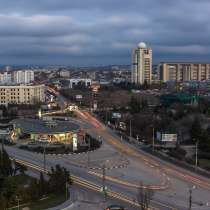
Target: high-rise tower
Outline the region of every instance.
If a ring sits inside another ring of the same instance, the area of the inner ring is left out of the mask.
[[[132,64],[131,75],[132,83],[139,84],[141,85],[145,83],[145,80],[147,83],[151,83],[152,77],[152,49],[147,47],[147,45],[143,42],[142,42],[138,44],[138,47],[133,49],[132,54]]]

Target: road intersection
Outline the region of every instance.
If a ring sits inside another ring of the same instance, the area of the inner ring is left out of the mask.
[[[81,186],[88,188],[97,192],[100,192],[102,185],[102,169],[105,164],[106,172],[105,179],[110,197],[123,201],[130,205],[130,210],[133,206],[138,205],[137,198],[138,190],[140,186],[147,187],[154,190],[154,194],[151,203],[150,208],[156,210],[184,210],[188,209],[189,201],[189,191],[194,185],[192,204],[192,209],[199,210],[209,210],[210,196],[210,179],[201,176],[174,165],[166,162],[146,153],[132,145],[122,140],[116,135],[114,131],[104,125],[93,116],[85,111],[84,112],[77,110],[78,118],[73,120],[80,124],[84,130],[94,137],[102,140],[102,147],[90,153],[85,153],[74,155],[46,155],[46,160],[47,170],[58,164],[68,169],[74,177],[74,181]],[[11,157],[37,170],[43,170],[43,155],[27,151],[24,151],[16,147],[11,147],[5,146]],[[91,157],[87,166],[87,155]]]

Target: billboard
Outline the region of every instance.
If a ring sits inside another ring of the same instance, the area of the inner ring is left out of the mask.
[[[170,134],[162,133],[161,137],[161,141],[164,142],[177,142],[177,134]]]
[[[77,95],[75,96],[77,100],[82,99],[84,97],[81,95]]]
[[[112,118],[119,119],[121,118],[121,113],[113,112],[112,114]]]
[[[73,134],[73,151],[77,151],[78,139],[77,134]]]

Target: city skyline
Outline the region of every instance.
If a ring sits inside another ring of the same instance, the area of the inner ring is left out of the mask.
[[[210,28],[208,24],[209,15],[208,10],[210,2],[205,0],[199,1],[192,0],[167,2],[163,0],[157,0],[141,1],[133,0],[132,2],[119,0],[114,1],[108,0],[98,1],[92,0],[72,2],[66,1],[47,1],[49,0],[35,2],[31,1],[23,0],[16,2],[1,1],[0,6],[0,43],[1,47],[0,56],[0,63],[3,64],[58,64],[84,66],[93,65],[124,64],[131,64],[131,51],[139,42],[144,41],[153,49],[154,59],[153,63],[157,64],[161,61],[187,61],[209,62],[210,49],[209,36]]]

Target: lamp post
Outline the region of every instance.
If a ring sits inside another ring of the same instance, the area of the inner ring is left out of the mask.
[[[130,118],[130,124],[129,128],[131,128],[129,130],[130,134],[129,135],[131,139],[132,135],[132,120]]]
[[[66,179],[66,187],[65,185],[66,189],[66,201],[68,198],[68,183]]]
[[[189,187],[189,210],[192,210],[192,190],[196,188],[196,186],[194,185],[191,187]]]
[[[89,168],[90,160],[90,136],[88,136],[88,149],[87,156],[88,154],[87,164],[87,168]]]
[[[3,136],[1,140],[2,142],[2,153],[4,150],[4,138]]]
[[[21,200],[17,195],[16,198],[18,205],[18,210],[20,210],[20,200]]]
[[[196,141],[195,155],[195,165],[197,171],[198,163],[198,147],[199,141]]]
[[[110,161],[108,160],[107,159],[103,165],[102,170],[102,187],[101,192],[103,193],[104,197],[104,204],[106,202],[107,194],[107,188],[105,184],[106,179],[105,181],[106,178],[106,163],[107,163]]]
[[[107,191],[106,193],[107,189],[107,188],[105,184],[106,174],[106,166],[104,163],[102,170],[103,170],[102,181],[102,191],[104,198],[104,204],[106,202],[107,196]]]
[[[4,138],[5,137],[1,138],[2,146],[2,150],[1,148],[2,152],[1,154],[2,158],[1,156],[2,160],[3,158],[4,145]]]
[[[153,132],[152,136],[153,134],[152,141],[152,151],[154,154],[155,144],[155,135],[154,126],[152,132]]]
[[[43,156],[44,170],[44,174],[46,171],[46,148],[44,143],[43,150],[44,148],[43,152]]]

